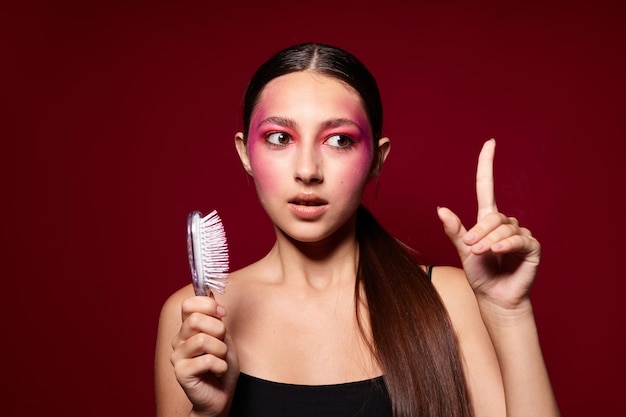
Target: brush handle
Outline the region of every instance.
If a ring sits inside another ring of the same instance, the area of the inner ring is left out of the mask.
[[[205,296],[210,295],[210,289],[208,293],[204,283],[203,267],[201,259],[200,223],[202,216],[201,212],[197,211],[194,211],[189,214],[187,222],[187,246],[188,258],[191,272],[194,291],[196,296]]]

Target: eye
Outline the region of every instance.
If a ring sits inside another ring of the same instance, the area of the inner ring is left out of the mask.
[[[338,134],[337,135],[333,135],[326,139],[325,143],[331,146],[339,148],[347,148],[351,147],[354,143],[354,142],[350,136]]]
[[[288,144],[292,141],[291,137],[287,134],[283,132],[272,132],[274,133],[269,133],[265,138],[266,142],[271,143],[269,144],[280,146],[284,146]]]

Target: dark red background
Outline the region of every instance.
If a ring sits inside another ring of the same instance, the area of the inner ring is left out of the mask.
[[[159,307],[169,294],[189,281],[184,235],[186,214],[193,209],[221,211],[229,239],[234,269],[260,257],[272,243],[272,230],[235,155],[232,139],[238,129],[242,94],[251,72],[273,52],[292,43],[312,40],[341,45],[359,56],[378,78],[386,106],[385,133],[393,139],[393,150],[381,178],[377,198],[369,192],[366,202],[395,235],[420,251],[428,262],[457,264],[455,253],[443,234],[434,211],[438,204],[454,208],[469,225],[475,214],[473,173],[480,144],[489,137],[497,137],[496,179],[499,207],[531,228],[544,245],[544,261],[533,295],[544,353],[563,416],[615,415],[621,411],[625,380],[623,241],[625,229],[624,118],[624,14],[616,3],[528,2],[457,3],[384,1],[365,6],[362,1],[319,1],[311,2],[233,2],[232,6],[211,2],[151,3],[51,1],[44,5],[25,2],[4,13],[1,172],[2,299],[0,364],[4,388],[0,393],[1,415],[153,416],[153,353]]]

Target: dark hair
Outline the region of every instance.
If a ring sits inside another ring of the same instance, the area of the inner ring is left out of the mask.
[[[372,340],[367,339],[363,323],[359,320],[359,327],[384,372],[385,381],[391,398],[394,417],[467,417],[473,415],[456,338],[446,309],[427,275],[406,248],[385,230],[362,204],[357,211],[356,230],[359,247],[358,270],[355,291],[357,320],[359,316],[360,294],[364,289],[371,328]],[[265,85],[273,79],[285,74],[307,70],[312,70],[337,79],[354,88],[361,98],[372,129],[374,148],[382,132],[382,105],[377,83],[367,68],[351,54],[337,47],[315,43],[305,43],[280,51],[260,67],[251,80],[246,92],[243,113],[244,137],[247,137],[252,112]]]
[[[361,98],[372,129],[374,144],[381,137],[383,116],[381,99],[376,81],[367,68],[353,55],[341,49],[323,44],[307,43],[294,46],[279,52],[259,68],[250,81],[244,98],[243,119],[244,137],[247,139],[251,115],[258,102],[258,98],[266,84],[275,78],[290,73],[307,70],[313,70],[322,74],[341,80],[356,90]]]

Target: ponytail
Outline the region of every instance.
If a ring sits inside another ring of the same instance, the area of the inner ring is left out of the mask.
[[[357,310],[361,304],[360,293],[363,289],[368,309],[372,335],[370,346],[382,369],[392,403],[394,417],[469,417],[473,415],[456,338],[446,310],[428,276],[405,247],[382,227],[362,204],[357,211],[357,237],[359,244],[358,272],[355,293]],[[364,335],[362,324],[359,320],[359,326]]]

